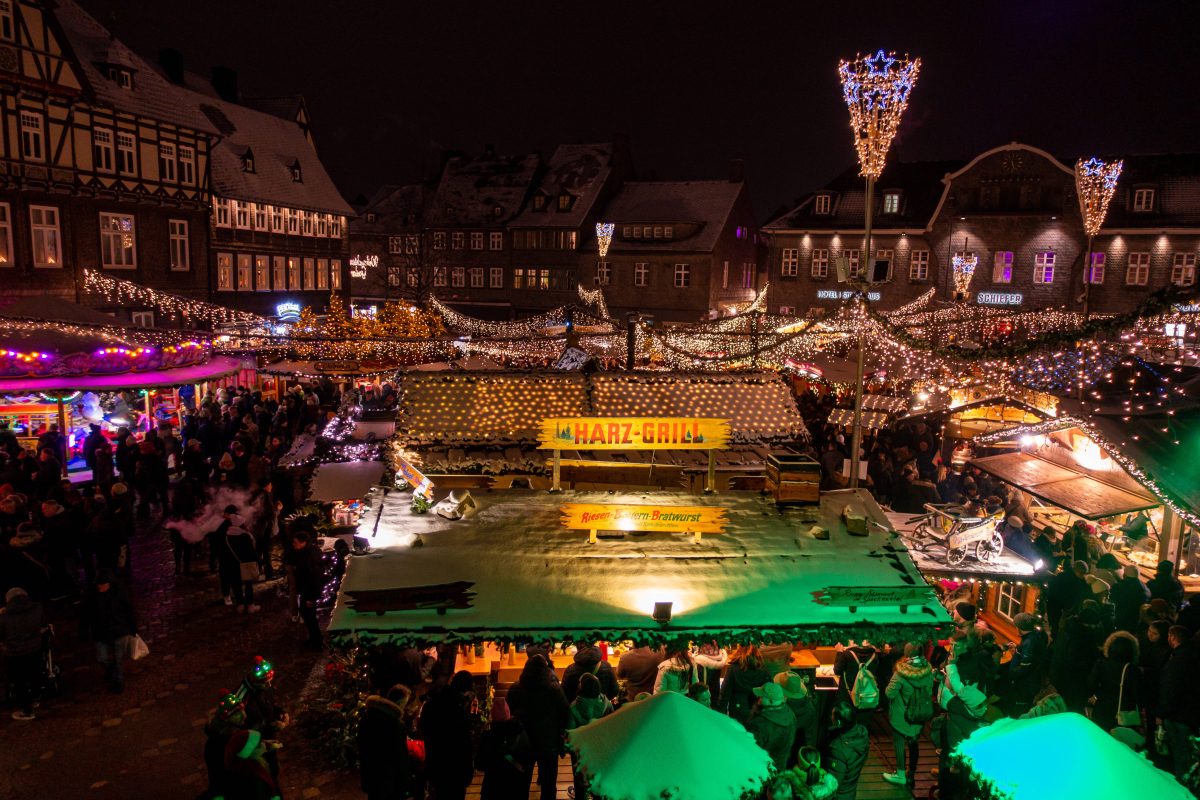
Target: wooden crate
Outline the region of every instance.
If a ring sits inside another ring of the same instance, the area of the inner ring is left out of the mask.
[[[766,488],[779,504],[803,504],[820,503],[820,464],[807,456],[795,454],[769,454],[766,461]]]

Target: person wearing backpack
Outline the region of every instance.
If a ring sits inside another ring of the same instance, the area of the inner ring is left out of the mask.
[[[834,674],[840,677],[839,697],[849,701],[859,713],[859,721],[865,723],[871,712],[878,707],[880,691],[874,669],[878,651],[865,640],[860,644],[853,643],[839,652],[834,665]]]
[[[923,656],[919,645],[912,642],[905,644],[903,657],[895,664],[895,670],[886,690],[886,696],[889,701],[889,719],[893,732],[893,742],[896,759],[896,772],[883,772],[882,780],[897,785],[906,785],[911,791],[915,783],[919,750],[919,737],[925,725],[933,716],[933,675],[931,666]]]

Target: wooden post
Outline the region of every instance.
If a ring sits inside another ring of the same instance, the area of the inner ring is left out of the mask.
[[[589,532],[589,543],[594,544],[598,542],[598,529],[591,529]]]
[[[66,445],[65,453],[60,454],[64,457],[61,465],[62,475],[68,477],[68,463],[70,455],[69,450],[69,442],[67,424],[67,416],[63,398],[61,392],[57,397],[57,408],[59,431],[63,441]],[[56,456],[61,455],[56,452]]]
[[[715,450],[708,450],[708,466],[707,471],[705,493],[710,494],[715,493],[716,489],[716,461]]]
[[[552,482],[551,493],[557,493],[561,491],[560,481],[561,467],[561,450],[553,449]]]

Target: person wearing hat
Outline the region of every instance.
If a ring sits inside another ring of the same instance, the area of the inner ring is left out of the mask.
[[[14,720],[29,721],[34,719],[33,706],[34,692],[42,670],[41,652],[44,621],[41,604],[31,601],[24,588],[15,587],[8,590],[5,596],[5,606],[0,611],[0,644],[4,657],[4,667],[14,703],[19,708],[11,714]]]
[[[777,769],[781,771],[786,769],[796,735],[796,717],[787,705],[782,686],[772,681],[752,689],[753,694],[758,698],[747,727],[758,745],[769,754]]]
[[[893,741],[897,770],[881,774],[884,781],[898,785],[906,785],[911,791],[915,784],[919,751],[919,738],[925,724],[932,716],[933,675],[931,666],[924,656],[919,644],[911,642],[905,644],[902,658],[897,661],[885,693],[889,701],[888,714],[893,733]]]
[[[218,703],[211,713],[203,731],[206,737],[203,754],[209,785],[208,796],[212,798],[226,797],[229,791],[227,771],[225,761],[225,752],[231,738],[239,731],[246,729],[246,722],[244,704],[239,694],[222,690]]]
[[[802,746],[818,747],[819,706],[815,693],[811,691],[804,677],[790,670],[778,673],[773,677],[773,682],[780,686],[787,706],[792,712],[796,720],[796,735],[788,761],[789,765],[796,762],[796,754]]]
[[[278,778],[267,763],[267,755],[274,752],[260,732],[252,729],[241,729],[232,734],[226,747],[225,760],[227,775],[227,792],[223,800],[279,800],[280,794]]]
[[[1168,604],[1173,612],[1178,612],[1183,600],[1184,594],[1183,586],[1174,574],[1174,562],[1165,560],[1158,564],[1155,575],[1146,583],[1152,600],[1161,598]]]
[[[866,726],[858,721],[859,713],[849,701],[839,699],[833,706],[830,725],[822,752],[824,765],[837,782],[836,800],[854,800],[857,793],[857,785],[870,750],[870,738]]]

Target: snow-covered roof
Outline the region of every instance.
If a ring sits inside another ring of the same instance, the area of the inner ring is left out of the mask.
[[[532,182],[540,159],[535,153],[518,157],[498,156],[490,152],[476,159],[452,158],[447,162],[427,210],[426,224],[434,226],[454,226],[475,225],[485,227],[502,227],[519,212]]]
[[[806,439],[808,435],[787,383],[774,373],[733,373],[719,374],[675,373],[631,374],[540,372],[519,373],[475,372],[406,373],[399,379],[403,398],[398,427],[412,444],[487,445],[536,442],[541,420],[551,417],[607,416],[711,417],[731,420],[732,440],[742,442],[792,441]]]
[[[543,194],[546,198],[544,210],[535,210],[531,201],[511,224],[516,227],[554,227],[577,228],[583,224],[597,200],[606,180],[611,172],[613,149],[612,143],[566,144],[558,146],[534,192]],[[571,195],[570,207],[560,211],[558,199],[563,194]]]
[[[715,639],[723,642],[788,641],[830,642],[864,637],[879,641],[922,638],[950,620],[874,501],[864,489],[825,493],[819,506],[783,509],[759,493],[729,492],[705,497],[676,493],[545,492],[505,490],[473,493],[479,510],[463,520],[449,521],[432,513],[412,514],[407,492],[373,497],[360,529],[376,552],[350,560],[329,628],[332,634],[413,644],[498,639],[540,640]],[[624,533],[589,544],[587,532],[562,529],[560,507],[564,502],[717,506],[728,511],[724,534],[706,534],[698,543],[688,534]],[[882,603],[903,594],[905,604],[842,604],[830,601],[831,594],[846,594],[841,587],[869,590]],[[841,516],[847,506],[871,522],[866,536],[849,536]],[[655,602],[673,602],[671,622],[661,625],[650,617]],[[827,540],[815,539],[808,531],[815,523],[830,532]]]
[[[618,225],[611,252],[632,251],[680,250],[706,252],[714,248],[744,187],[743,182],[719,181],[678,181],[626,182],[603,212],[604,221]],[[671,240],[645,240],[625,241],[622,236],[621,225],[634,224],[666,224],[675,227],[675,234]]]
[[[377,190],[357,218],[350,222],[350,234],[392,234],[406,230],[417,232],[424,218],[425,205],[431,194],[430,188],[423,184],[409,184],[405,185],[386,185]],[[374,222],[368,217],[374,213]]]

